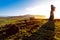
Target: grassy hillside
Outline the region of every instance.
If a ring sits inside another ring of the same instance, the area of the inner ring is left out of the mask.
[[[26,19],[22,16],[16,16],[12,17],[0,17],[0,27],[5,25],[8,24],[15,24],[17,22],[15,21]]]
[[[13,40],[17,39],[16,40],[20,39],[23,40],[21,39],[25,36],[29,36],[28,37],[32,35],[32,34],[40,29],[42,25],[44,25],[47,21],[48,23],[48,19],[39,19],[31,18],[19,17],[9,17],[7,18],[0,18],[0,39],[3,40],[1,39],[6,40],[13,39]],[[60,19],[56,19],[54,20],[55,24],[55,34],[54,38],[58,40],[60,40]],[[12,32],[12,30],[13,30],[13,31]],[[39,31],[39,33],[40,33],[40,32]],[[36,34],[35,33],[35,35],[36,35]]]

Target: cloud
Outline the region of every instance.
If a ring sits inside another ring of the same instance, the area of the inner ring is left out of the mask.
[[[26,11],[22,14],[27,14],[38,15],[42,15],[49,16],[50,11],[50,7],[49,4],[40,4],[42,5],[37,5],[29,7],[24,9]]]
[[[39,4],[36,4],[36,5],[25,8],[22,14],[26,14],[39,15],[45,15],[48,19],[50,15],[50,11],[51,9],[50,8],[52,7],[50,7],[52,3],[56,8],[56,11],[54,12],[55,14],[54,13],[55,17],[56,18],[60,18],[59,14],[60,16],[59,12],[60,14],[60,5],[59,7],[60,3],[60,0],[52,0],[54,1],[50,0],[45,1],[43,4],[43,2]]]

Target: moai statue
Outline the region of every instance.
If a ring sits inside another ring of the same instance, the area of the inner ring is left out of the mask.
[[[49,21],[53,21],[54,19],[54,15],[55,7],[52,5],[51,4],[51,9]]]

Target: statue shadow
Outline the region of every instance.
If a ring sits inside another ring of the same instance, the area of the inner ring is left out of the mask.
[[[29,37],[24,36],[23,39],[24,40],[56,40],[54,39],[55,31],[55,25],[54,21],[49,21],[43,25],[39,28],[39,30],[34,33]]]

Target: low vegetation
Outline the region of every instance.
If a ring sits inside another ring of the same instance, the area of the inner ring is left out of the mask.
[[[28,37],[32,35],[34,33],[38,31],[41,27],[43,25],[47,22],[48,22],[48,19],[41,19],[29,18],[28,19],[17,17],[19,18],[14,17],[16,18],[12,17],[14,18],[0,18],[0,40],[7,40],[11,39],[14,40],[18,40],[18,39],[22,40],[23,37],[27,36]],[[55,36],[53,37],[57,40],[60,40],[60,19],[56,19],[54,20],[55,24]],[[35,35],[36,35],[36,34],[35,33]]]

